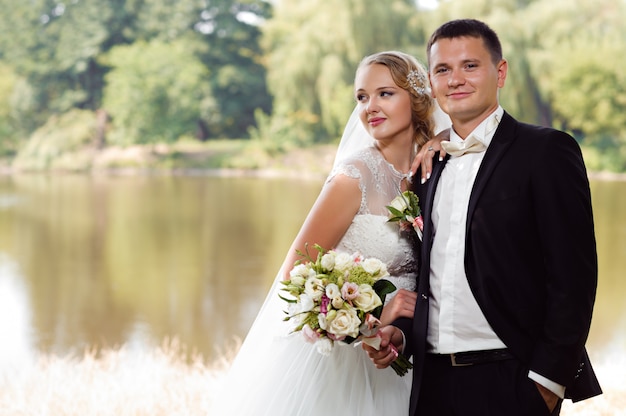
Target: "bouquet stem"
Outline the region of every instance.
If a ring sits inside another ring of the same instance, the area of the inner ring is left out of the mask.
[[[406,375],[408,372],[408,370],[413,368],[412,364],[403,354],[399,353],[397,359],[391,363],[391,367],[393,368],[397,375],[402,376]]]

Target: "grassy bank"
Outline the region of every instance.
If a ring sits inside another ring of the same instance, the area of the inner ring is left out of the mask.
[[[329,144],[312,146],[304,149],[292,147],[277,149],[258,141],[242,140],[215,140],[204,142],[194,140],[182,141],[170,144],[133,145],[124,147],[114,146],[97,149],[90,145],[67,149],[36,147],[20,153],[18,157],[0,160],[0,173],[8,174],[17,173],[39,173],[43,172],[64,173],[68,172],[98,174],[144,174],[148,173],[165,174],[194,174],[198,173],[213,174],[245,174],[285,176],[299,174],[318,176],[328,174],[335,156],[336,145]]]
[[[248,140],[215,140],[204,142],[193,140],[182,140],[172,144],[135,145],[126,147],[112,146],[101,149],[95,149],[91,146],[83,146],[69,150],[38,148],[15,159],[8,158],[0,159],[0,174],[53,172],[58,173],[70,172],[96,174],[198,174],[271,176],[324,177],[331,169],[336,150],[336,144],[315,145],[305,148],[290,147],[279,149],[273,148],[266,143]],[[626,173],[604,172],[589,171],[590,178],[596,180],[626,180]]]
[[[87,352],[81,357],[60,357],[52,355],[41,355],[28,365],[23,365],[13,372],[0,370],[0,415],[5,416],[163,416],[179,415],[184,416],[207,415],[213,394],[237,348],[235,345],[218,360],[208,364],[201,356],[190,355],[177,341],[165,341],[163,345],[148,352],[134,351],[129,347],[97,352]],[[626,367],[623,361],[620,365],[598,366],[597,372],[605,391],[604,395],[576,404],[565,402],[561,414],[565,416],[620,416],[626,414],[626,382],[623,377]]]

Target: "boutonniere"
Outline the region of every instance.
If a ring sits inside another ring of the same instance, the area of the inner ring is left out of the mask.
[[[423,232],[423,220],[419,204],[419,199],[415,193],[409,190],[403,192],[391,201],[387,208],[389,211],[389,222],[398,222],[401,229],[405,230],[413,227],[420,240],[422,240]]]

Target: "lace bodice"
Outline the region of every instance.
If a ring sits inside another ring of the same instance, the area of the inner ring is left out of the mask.
[[[331,181],[337,175],[344,175],[358,180],[362,195],[360,209],[335,250],[351,253],[358,252],[367,257],[375,257],[386,263],[390,275],[387,279],[399,288],[414,290],[416,286],[417,266],[417,258],[413,236],[410,231],[401,233],[397,223],[389,223],[387,206],[400,192],[400,186],[404,175],[399,172],[383,158],[382,154],[375,147],[369,147],[359,152],[335,167],[326,181]]]

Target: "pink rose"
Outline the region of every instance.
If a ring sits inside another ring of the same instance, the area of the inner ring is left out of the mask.
[[[304,337],[307,342],[314,343],[320,338],[319,333],[311,328],[307,323],[302,329],[302,332]]]

